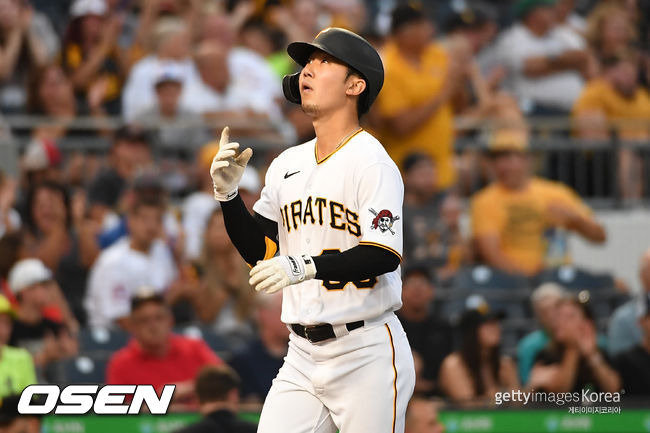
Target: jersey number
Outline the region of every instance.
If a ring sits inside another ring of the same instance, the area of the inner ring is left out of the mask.
[[[352,281],[352,284],[358,289],[369,289],[373,287],[377,282],[376,276],[371,278],[357,281]],[[327,281],[323,281],[323,286],[328,290],[342,290],[349,281],[337,281],[329,280]],[[322,251],[322,255],[328,254],[341,253],[340,249],[326,249]]]

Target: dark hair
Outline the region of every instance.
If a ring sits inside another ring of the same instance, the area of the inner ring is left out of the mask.
[[[59,69],[63,71],[63,75],[67,77],[61,66],[56,63],[48,63],[32,70],[29,72],[27,86],[27,97],[26,106],[28,114],[40,114],[38,115],[47,114],[44,110],[43,102],[40,97],[40,87],[44,80],[46,74],[53,69]]]
[[[460,350],[460,355],[470,375],[475,390],[476,396],[480,396],[487,390],[481,374],[481,349],[478,334],[478,330],[481,324],[477,324],[477,326],[469,327],[462,332],[462,338]],[[498,381],[498,375],[500,360],[500,347],[496,346],[490,350],[488,361],[490,365],[490,371],[494,379]]]
[[[402,172],[406,173],[421,161],[427,161],[434,165],[436,165],[432,158],[428,155],[424,153],[420,152],[414,152],[409,154],[403,159],[402,164]]]
[[[200,404],[215,402],[225,401],[229,392],[240,387],[241,381],[236,372],[228,366],[206,366],[199,372],[195,380],[195,390]]]
[[[391,13],[391,24],[390,33],[394,34],[402,28],[407,25],[414,22],[419,22],[427,19],[427,18],[419,3],[412,4],[412,3],[397,6]]]
[[[6,279],[8,276],[10,270],[18,260],[21,247],[22,247],[23,241],[22,233],[19,231],[7,233],[0,238],[0,277]]]
[[[137,213],[142,207],[154,207],[164,211],[165,204],[165,200],[159,195],[153,194],[136,194],[135,199],[130,211],[131,214]]]
[[[32,211],[37,192],[42,189],[49,190],[61,194],[66,212],[66,228],[70,228],[72,223],[72,217],[70,209],[70,197],[67,189],[62,185],[58,183],[50,181],[44,181],[31,187],[27,193],[26,204],[23,215],[26,226],[30,232],[36,234],[38,231],[33,218]]]

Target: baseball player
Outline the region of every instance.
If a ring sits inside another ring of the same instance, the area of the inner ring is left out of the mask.
[[[222,203],[224,219],[230,238],[246,261],[252,266],[250,283],[258,291],[270,293],[283,289],[282,321],[291,329],[288,353],[265,401],[258,430],[263,433],[363,432],[384,433],[403,432],[405,410],[413,390],[415,378],[412,356],[406,336],[394,313],[401,305],[400,265],[402,248],[402,221],[403,183],[398,169],[377,140],[359,126],[359,119],[373,103],[383,84],[383,65],[377,52],[366,40],[348,30],[329,28],[319,33],[312,43],[296,42],[289,45],[288,53],[304,69],[283,79],[284,94],[289,101],[301,104],[303,111],[312,118],[316,139],[283,151],[269,166],[260,199],[254,206],[254,215],[249,214],[237,193],[238,180],[252,153],[251,148],[239,152],[237,143],[230,143],[227,128],[223,131],[219,150],[212,163],[215,198]]]

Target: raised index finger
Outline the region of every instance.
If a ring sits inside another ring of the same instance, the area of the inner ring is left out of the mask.
[[[229,142],[229,128],[227,125],[222,131],[220,140],[219,144],[220,148]]]

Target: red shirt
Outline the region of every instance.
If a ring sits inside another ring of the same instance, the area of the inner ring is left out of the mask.
[[[174,384],[194,379],[202,367],[206,365],[219,365],[224,363],[202,340],[192,339],[178,335],[171,335],[170,340],[170,347],[165,357],[155,357],[145,354],[137,342],[133,338],[127,346],[121,349],[112,356],[107,367],[107,384],[151,384],[159,392],[165,384]]]

